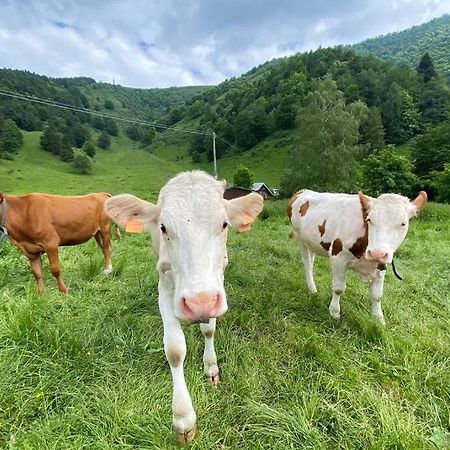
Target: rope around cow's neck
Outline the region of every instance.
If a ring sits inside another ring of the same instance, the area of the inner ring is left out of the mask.
[[[400,280],[404,280],[403,279],[397,272],[395,267],[394,260],[392,260],[392,266],[394,275]],[[384,263],[380,263],[377,265],[377,269],[380,270],[387,270],[387,265]]]

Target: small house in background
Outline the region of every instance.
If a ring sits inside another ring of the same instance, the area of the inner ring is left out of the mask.
[[[256,192],[260,194],[264,199],[273,198],[275,194],[263,183],[254,183],[251,189],[241,187],[237,186],[230,186],[225,189],[224,194],[224,198],[228,200],[244,196],[252,192]]]
[[[254,183],[252,187],[252,191],[259,193],[265,200],[269,198],[273,198],[274,196],[273,192],[263,183]]]
[[[230,186],[226,188],[225,189],[223,197],[224,198],[228,200],[244,196],[252,192],[252,190],[250,189],[237,186]]]

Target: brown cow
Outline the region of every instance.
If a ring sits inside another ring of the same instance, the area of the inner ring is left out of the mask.
[[[102,250],[105,258],[105,267],[104,274],[112,272],[110,239],[111,221],[104,211],[104,201],[111,196],[106,193],[95,193],[82,196],[64,196],[34,193],[22,196],[4,195],[0,193],[0,241],[8,234],[10,239],[29,259],[32,272],[36,280],[38,290],[41,294],[44,290],[41,255],[46,252],[50,264],[51,272],[58,282],[58,287],[61,293],[67,293],[67,289],[61,277],[58,254],[59,246],[65,246],[81,244],[94,237]]]

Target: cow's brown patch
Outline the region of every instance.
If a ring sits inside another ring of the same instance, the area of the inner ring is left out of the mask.
[[[339,254],[342,250],[343,246],[342,245],[342,241],[338,238],[333,241],[332,250],[332,255],[335,256]]]
[[[204,334],[205,338],[212,338],[214,335],[214,331],[212,330],[207,330]]]
[[[297,200],[298,196],[304,191],[298,191],[292,196],[287,206],[287,214],[289,217],[290,219],[292,216],[292,207],[293,203]]]
[[[324,235],[325,232],[326,218],[321,225],[318,225],[319,232],[321,237]]]
[[[320,244],[326,251],[328,251],[331,245],[331,244],[332,243],[328,242],[321,241]]]
[[[306,214],[309,208],[309,201],[307,201],[301,205],[299,209],[299,212],[302,217]]]
[[[167,359],[171,367],[177,367],[181,364],[183,359],[183,355],[181,351],[177,347],[173,346],[171,346],[167,349],[166,356],[167,354]]]
[[[363,236],[358,238],[349,250],[356,258],[361,258],[364,254],[366,250],[368,243],[368,227],[366,223],[365,224],[365,232]]]

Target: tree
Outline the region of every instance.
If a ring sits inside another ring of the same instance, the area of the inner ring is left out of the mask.
[[[69,139],[67,135],[63,135],[61,141],[61,145],[59,153],[60,157],[61,160],[65,162],[69,162],[73,161],[74,157],[74,155],[72,147]]]
[[[114,110],[114,104],[111,100],[107,99],[106,101],[105,99],[104,105],[105,109],[112,110]]]
[[[23,139],[22,132],[21,134],[20,130],[14,122],[14,121],[10,119],[6,119],[3,124],[2,128],[0,132],[0,152],[12,153],[16,150],[22,145]]]
[[[95,146],[89,141],[88,141],[84,144],[83,148],[83,152],[87,155],[92,158],[95,156],[96,152]]]
[[[40,142],[41,147],[46,151],[55,154],[59,154],[61,146],[62,135],[51,125],[48,125],[44,130],[43,134],[41,135]]]
[[[118,132],[119,132],[117,123],[116,122],[116,121],[110,118],[106,118],[105,120],[104,118],[104,130],[107,132],[112,136],[118,136]]]
[[[416,70],[421,78],[425,83],[428,83],[431,79],[436,77],[436,71],[435,71],[433,63],[430,57],[428,52],[426,52],[421,59],[421,60]]]
[[[305,187],[321,191],[338,190],[346,191],[355,189],[359,173],[359,168],[357,161],[360,151],[358,144],[360,123],[364,118],[368,107],[361,102],[355,102],[349,105],[345,104],[342,92],[338,90],[335,82],[329,75],[322,80],[315,80],[314,85],[314,90],[308,94],[305,100],[305,105],[298,114],[300,142],[293,149],[282,179],[282,189],[285,194],[291,194],[300,188]]]
[[[73,127],[72,131],[73,141],[73,145],[78,148],[82,148],[84,144],[90,137],[90,133],[87,127],[82,125],[78,123]]]
[[[99,116],[94,116],[91,121],[91,125],[94,126],[92,127],[98,130],[102,130],[105,128],[105,124],[103,118]]]
[[[250,171],[247,167],[240,163],[233,175],[233,179],[234,185],[239,186],[246,188],[251,188],[254,178],[254,173]]]
[[[153,127],[147,127],[142,130],[141,143],[143,146],[147,146],[151,144],[153,140],[157,133],[155,128]]]
[[[131,125],[127,128],[126,132],[127,136],[132,140],[134,141],[138,141],[141,139],[142,135],[142,133],[140,127],[137,125]]]
[[[98,146],[104,149],[108,149],[110,147],[111,143],[111,139],[109,135],[109,134],[104,131],[103,131],[98,138],[97,143]]]
[[[291,95],[282,98],[278,107],[275,112],[275,123],[278,128],[288,129],[294,126],[297,113],[297,108],[295,104],[295,97]]]
[[[437,172],[433,172],[433,179],[435,188],[437,189],[439,201],[450,203],[450,163],[446,163],[442,171]]]
[[[92,168],[92,164],[91,160],[87,154],[83,151],[81,151],[77,150],[74,154],[72,165],[76,172],[82,174],[87,174],[91,172]]]
[[[417,177],[412,173],[413,166],[411,162],[405,157],[397,153],[395,146],[389,145],[381,151],[369,156],[365,162],[363,172],[363,182],[364,188],[370,195],[377,196],[383,193],[391,192],[406,195],[411,195],[418,182]]]
[[[192,161],[195,163],[199,163],[201,160],[201,156],[199,152],[195,150],[194,150],[191,155]]]
[[[385,147],[385,132],[382,121],[380,112],[377,107],[372,107],[368,109],[367,119],[362,122],[360,129],[361,135],[361,143],[366,145],[369,153],[375,150],[379,150]]]

